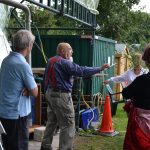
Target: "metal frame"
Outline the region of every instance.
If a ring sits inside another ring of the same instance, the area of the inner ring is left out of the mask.
[[[53,28],[49,27],[38,27],[37,26],[38,30],[47,30],[45,31],[54,30],[83,30],[90,31],[94,31],[94,29],[88,28],[79,28],[65,27],[62,28],[60,27],[55,28],[51,27]],[[20,29],[24,29],[23,25],[21,23],[18,19],[18,17],[17,19],[15,15],[14,18],[15,16],[15,20],[16,18],[18,23],[19,23],[20,27],[7,27],[7,29],[12,29],[13,30]],[[35,27],[31,27],[32,30],[37,29]]]
[[[39,1],[31,0],[24,0],[41,7],[58,14],[64,16],[65,16],[72,19],[80,22],[92,28],[96,28],[97,24],[96,23],[96,14],[92,13],[89,9],[81,4],[80,4],[74,0],[47,0],[47,3],[45,4],[44,5],[43,0],[37,0]]]

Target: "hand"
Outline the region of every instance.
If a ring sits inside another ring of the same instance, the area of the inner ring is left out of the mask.
[[[101,70],[105,70],[103,69],[108,68],[110,67],[109,64],[104,64],[101,66]]]
[[[107,80],[106,80],[102,83],[107,84],[110,82]]]
[[[30,96],[30,93],[29,92],[25,87],[22,91],[22,95],[24,96],[28,96],[26,97]]]

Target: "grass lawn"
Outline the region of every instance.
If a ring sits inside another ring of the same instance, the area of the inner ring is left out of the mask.
[[[85,136],[81,136],[77,135],[75,138],[74,146],[74,150],[122,150],[123,143],[126,129],[127,121],[127,116],[125,112],[124,112],[122,108],[123,104],[119,104],[118,107],[116,116],[113,117],[113,129],[114,127],[115,131],[119,131],[119,134],[114,137],[109,137],[97,135]]]

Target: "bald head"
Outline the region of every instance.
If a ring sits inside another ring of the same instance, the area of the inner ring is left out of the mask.
[[[67,43],[61,42],[63,43],[59,43],[57,47],[57,54],[66,59],[70,59],[70,57],[71,57],[73,52],[72,48],[69,43]]]

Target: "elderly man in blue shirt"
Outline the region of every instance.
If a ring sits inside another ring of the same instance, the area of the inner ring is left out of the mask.
[[[70,61],[70,57],[72,56],[73,51],[71,46],[67,43],[59,43],[57,47],[57,55],[49,59],[45,71],[44,81],[46,94],[46,98],[48,102],[48,110],[47,108],[48,115],[47,113],[48,120],[46,125],[46,129],[44,133],[44,135],[41,146],[41,150],[52,150],[52,146],[51,146],[53,138],[53,135],[57,126],[57,124],[60,128],[59,149],[62,150],[72,150],[73,144],[73,140],[75,133],[75,117],[73,104],[71,95],[73,84],[73,76],[90,76],[95,74],[98,73],[106,68],[110,67],[109,66],[108,64],[104,64],[103,66],[99,67],[82,67]]]
[[[4,133],[2,136],[2,140],[3,146],[5,150],[28,150],[28,141],[29,137],[28,130],[28,116],[31,111],[31,108],[30,95],[36,97],[38,93],[38,90],[36,82],[35,82],[31,68],[27,62],[25,58],[31,52],[32,48],[35,38],[32,34],[32,33],[26,30],[19,30],[13,37],[13,43],[14,51],[10,52],[10,54],[3,60],[0,71],[0,120],[6,132],[6,136]]]

